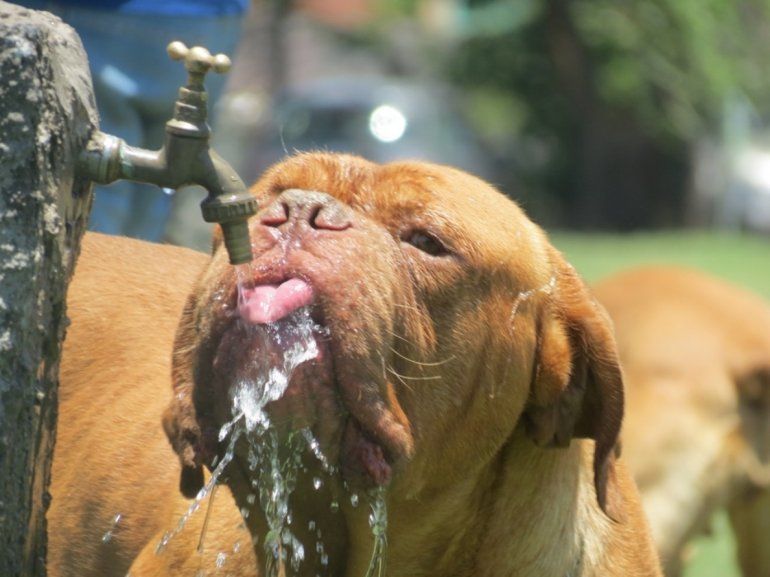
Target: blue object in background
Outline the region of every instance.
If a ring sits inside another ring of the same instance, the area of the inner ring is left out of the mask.
[[[88,55],[102,131],[123,138],[129,145],[156,150],[163,144],[165,122],[171,118],[179,87],[185,85],[187,76],[184,67],[167,56],[166,47],[172,40],[180,40],[189,46],[202,45],[212,52],[232,55],[240,37],[241,23],[248,6],[248,0],[74,0],[62,1],[22,0],[19,4],[31,8],[51,12],[73,27],[80,37]],[[111,185],[96,187],[88,229],[110,234],[130,236],[156,242],[163,240],[174,197],[151,185],[121,181]],[[212,73],[206,80],[210,109],[224,88],[224,77]]]

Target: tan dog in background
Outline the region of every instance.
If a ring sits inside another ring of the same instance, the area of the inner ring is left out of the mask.
[[[59,422],[52,475],[52,503],[48,515],[49,539],[48,575],[53,576],[124,576],[136,556],[148,544],[155,547],[164,531],[171,530],[190,504],[178,494],[179,466],[160,426],[162,412],[170,401],[171,348],[182,307],[195,279],[207,261],[206,255],[180,248],[146,243],[131,239],[88,233],[83,239],[81,255],[68,294],[68,316],[72,321],[65,340],[61,369]],[[222,512],[214,516],[232,548],[241,516],[227,495],[217,497]],[[213,568],[216,554],[221,550],[214,541],[201,555],[189,555]],[[191,535],[201,527],[197,516],[189,530]],[[196,568],[188,566],[189,572],[176,574],[195,576]]]
[[[317,457],[305,457],[291,499],[292,529],[306,547],[297,575],[366,576],[374,543],[367,506],[357,505],[349,495],[387,486],[387,576],[656,576],[661,574],[633,482],[614,454],[623,411],[623,385],[610,323],[574,271],[517,206],[481,181],[451,168],[417,163],[378,165],[350,156],[315,154],[294,157],[268,171],[253,190],[263,208],[250,225],[255,258],[240,301],[234,272],[219,242],[184,307],[170,367],[171,331],[201,259],[197,255],[114,238],[86,244],[71,291],[70,310],[73,322],[65,348],[60,438],[55,461],[51,522],[53,576],[123,575],[134,557],[130,576],[195,574],[200,569],[217,574],[258,575],[263,564],[267,520],[254,500],[247,447],[240,443],[223,476],[231,491],[216,495],[203,540],[204,516],[200,513],[156,555],[156,544],[189,504],[177,491],[179,470],[158,430],[161,406],[168,403],[163,424],[181,463],[181,489],[188,497],[204,486],[204,470],[223,458],[227,441],[218,437],[221,426],[232,418],[233,389],[252,376],[253,360],[265,354],[251,337],[267,323],[279,327],[300,308],[326,331],[318,340],[319,354],[296,369],[283,396],[266,407],[281,436],[298,427],[309,427],[336,472],[313,490],[314,479],[324,473]],[[123,513],[106,545],[100,539],[116,513]],[[313,547],[313,531],[324,534],[323,554]],[[117,265],[93,254],[121,251]]]
[[[740,565],[746,577],[770,576],[770,373],[770,307],[754,294],[696,271],[670,267],[646,267],[619,274],[595,286],[595,293],[615,321],[617,340],[626,379],[628,408],[623,430],[623,451],[640,489],[667,577],[681,575],[685,545],[691,537],[705,530],[714,511],[727,506],[737,541]]]

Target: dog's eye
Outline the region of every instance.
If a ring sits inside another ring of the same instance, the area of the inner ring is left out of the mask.
[[[419,230],[412,230],[401,235],[401,240],[432,256],[442,256],[450,253],[443,243],[433,235],[425,231]]]

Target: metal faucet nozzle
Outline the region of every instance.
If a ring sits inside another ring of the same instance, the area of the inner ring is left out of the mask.
[[[156,152],[129,146],[122,139],[100,132],[95,133],[78,159],[78,174],[98,183],[107,184],[122,179],[149,183],[165,188],[177,189],[186,185],[200,185],[210,193],[201,204],[204,221],[220,224],[229,258],[233,265],[252,261],[252,255],[247,220],[257,212],[257,203],[233,168],[209,146],[210,129],[207,123],[207,96],[203,82],[206,74],[211,69],[219,73],[226,73],[231,67],[230,58],[222,54],[212,56],[207,49],[200,47],[188,48],[179,41],[168,44],[168,55],[175,60],[183,60],[188,73],[188,85],[180,88],[173,116],[166,124],[166,134],[163,147]]]

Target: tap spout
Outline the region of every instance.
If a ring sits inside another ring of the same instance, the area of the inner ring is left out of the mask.
[[[205,221],[219,223],[223,234],[224,243],[232,264],[243,264],[251,261],[253,257],[247,220],[257,212],[258,206],[255,197],[248,192],[243,182],[232,167],[213,150],[209,150],[209,154],[199,160],[200,180],[199,184],[209,191],[209,195],[201,203],[202,216]]]

